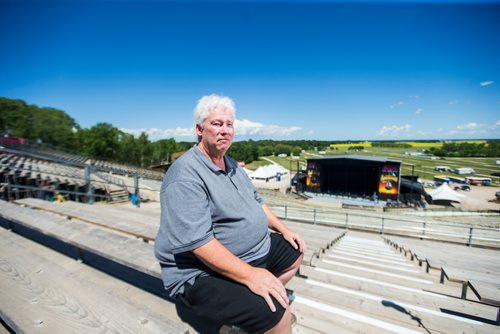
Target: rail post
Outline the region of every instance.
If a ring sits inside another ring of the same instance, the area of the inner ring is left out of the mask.
[[[472,225],[469,229],[469,235],[467,247],[468,245],[469,247],[472,246],[473,230],[474,227]]]
[[[380,234],[382,234],[383,236],[384,232],[384,225],[385,219],[383,216],[382,219]]]
[[[287,205],[285,205],[284,208],[285,208],[285,212],[284,219],[287,220]]]
[[[316,224],[316,208],[314,208],[313,211],[313,224]]]
[[[345,225],[345,229],[348,229],[348,213],[346,213]]]
[[[94,202],[93,189],[91,182],[91,166],[87,164],[85,165],[84,174],[85,182],[86,196],[86,200],[88,204],[93,204]]]
[[[426,230],[426,222],[424,221],[422,225],[423,226],[422,229],[422,236],[425,236]]]

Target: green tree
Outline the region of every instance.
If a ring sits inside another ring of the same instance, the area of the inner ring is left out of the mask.
[[[164,162],[171,162],[171,154],[182,150],[173,138],[168,139],[163,139],[152,143],[152,158],[153,164],[158,164]]]
[[[120,131],[108,123],[98,123],[89,129],[82,129],[80,137],[82,141],[82,152],[86,155],[91,157],[109,160],[115,160],[119,155],[119,151],[120,145],[119,141],[120,137]]]

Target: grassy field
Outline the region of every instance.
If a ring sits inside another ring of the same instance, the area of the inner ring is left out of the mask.
[[[401,143],[408,144],[412,146],[412,148],[407,148],[404,150],[415,149],[420,149],[418,150],[433,148],[438,148],[442,147],[444,142],[426,142],[404,141],[394,143]],[[353,146],[363,146],[366,148],[372,148],[372,142],[366,141],[362,142],[354,143],[349,143],[331,144],[330,146],[331,150],[336,148],[341,149],[347,148]],[[466,141],[452,141],[458,144],[463,143],[479,144],[483,143],[485,144],[488,142],[485,140],[468,140]]]
[[[433,170],[437,166],[447,166],[451,168],[468,167],[473,168],[476,172],[474,176],[491,178],[493,184],[500,185],[500,178],[490,175],[494,172],[500,172],[500,165],[496,165],[496,161],[500,159],[500,157],[494,158],[446,158],[436,159],[436,157],[411,155],[408,153],[417,153],[436,144],[443,145],[439,143],[406,142],[416,146],[412,148],[390,148],[372,147],[370,142],[356,144],[337,144],[333,146],[323,154],[313,151],[309,151],[303,152],[300,156],[300,166],[305,167],[307,159],[336,155],[354,154],[359,155],[380,156],[390,159],[397,160],[402,162],[402,175],[411,175],[413,168],[413,173],[423,179],[429,180],[433,180],[434,176],[444,174],[452,176],[464,177],[473,175],[459,175],[451,173],[443,173]],[[292,171],[296,171],[297,161],[289,157],[285,158],[270,156],[265,157],[275,162]],[[264,160],[260,160],[251,164],[251,169],[255,169],[259,166],[269,164],[269,162]],[[364,150],[355,152],[347,150],[351,146],[364,146]],[[478,143],[486,141],[466,141],[470,143]],[[428,144],[426,147],[422,144]]]

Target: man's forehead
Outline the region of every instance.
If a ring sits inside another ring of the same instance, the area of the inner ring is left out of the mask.
[[[215,105],[215,106],[208,108],[209,112],[230,112],[230,111],[229,107],[222,105]]]
[[[206,118],[207,119],[233,119],[233,115],[228,107],[220,106],[220,107],[216,107],[209,109],[209,112]]]

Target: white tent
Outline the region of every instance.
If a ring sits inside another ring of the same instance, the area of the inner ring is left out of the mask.
[[[254,172],[250,170],[245,167],[242,167],[242,168],[245,172],[249,178],[251,178],[251,174]]]
[[[436,201],[441,201],[460,202],[465,196],[463,195],[458,193],[450,188],[447,183],[443,183],[442,185],[435,189],[426,191],[429,196],[431,197],[433,202]]]
[[[250,178],[258,180],[259,179],[263,180],[267,180],[275,177],[279,174],[284,175],[288,174],[288,170],[279,165],[275,164],[271,164],[271,165],[262,166],[258,168],[252,173],[250,174]]]

